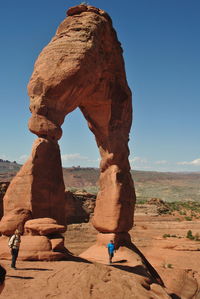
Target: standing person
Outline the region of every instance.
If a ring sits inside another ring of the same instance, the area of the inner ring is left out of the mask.
[[[8,244],[11,249],[12,260],[11,267],[15,269],[16,269],[16,261],[18,256],[20,244],[21,240],[20,233],[18,229],[16,229],[14,234],[11,237]]]
[[[112,259],[114,255],[115,247],[113,240],[110,240],[110,241],[107,245],[109,257],[109,264],[113,263],[112,262]]]

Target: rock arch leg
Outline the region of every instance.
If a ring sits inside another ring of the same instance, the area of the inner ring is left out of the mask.
[[[12,181],[4,197],[4,215],[5,215],[15,208],[24,208],[32,211],[33,218],[49,217],[56,219],[60,223],[64,224],[65,220],[64,207],[65,203],[64,196],[65,188],[63,178],[59,146],[56,142],[43,138],[37,138],[33,145],[32,152],[29,158]]]
[[[130,171],[130,167],[128,159],[129,153],[128,144],[132,115],[131,93],[125,84],[124,88],[116,83],[115,88],[110,93],[112,96],[110,100],[94,106],[88,106],[80,107],[84,115],[88,122],[90,130],[94,133],[101,157],[100,170],[100,178],[99,182],[100,186],[100,190],[97,197],[95,211],[93,219],[93,225],[99,232],[106,233],[122,233],[127,232],[133,227],[133,219],[135,199],[135,194],[134,187]]]
[[[89,126],[95,135],[100,154],[102,159],[100,165],[100,178],[99,180],[100,190],[97,197],[95,211],[93,219],[93,225],[99,232],[106,233],[118,233],[127,232],[133,227],[133,219],[135,199],[135,193],[132,178],[130,172],[130,168],[128,158],[129,154],[128,143],[128,135],[129,131],[126,126],[127,124],[125,120],[120,124],[121,113],[119,118],[115,118],[111,126],[110,121],[112,118],[112,114],[116,112],[114,102],[112,106],[113,112],[111,110],[111,106],[108,106],[109,112],[108,114],[105,110],[105,104],[98,108],[98,120],[95,119],[95,113],[91,113],[91,106],[88,112],[87,107],[82,109],[82,110],[89,122]],[[124,108],[122,111],[126,110],[128,119],[131,116],[127,113],[131,113],[130,104],[124,103]],[[108,121],[104,122],[99,119],[99,115],[105,115],[109,115]]]

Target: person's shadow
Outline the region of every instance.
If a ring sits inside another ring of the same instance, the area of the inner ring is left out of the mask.
[[[53,271],[53,269],[41,268],[17,268],[17,270],[26,270],[39,271]]]
[[[112,264],[117,263],[124,263],[128,261],[125,259],[121,259],[123,260],[113,261]]]
[[[33,279],[35,278],[30,276],[26,276],[12,275],[6,275],[6,278],[10,278],[23,279],[27,280],[29,279]]]

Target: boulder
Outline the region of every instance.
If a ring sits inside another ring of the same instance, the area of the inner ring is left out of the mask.
[[[31,235],[33,236],[38,235],[45,236],[53,234],[64,233],[66,230],[66,226],[60,225],[57,224],[56,220],[49,218],[39,218],[37,219],[33,219],[26,222],[24,227],[26,236],[27,235]]]
[[[32,218],[32,214],[30,210],[17,208],[12,210],[8,213],[8,214],[2,217],[0,224],[0,231],[3,235],[10,236],[14,233],[17,228],[23,233],[24,227],[25,222],[28,220]]]
[[[44,261],[44,260],[48,261],[61,260],[66,258],[66,253],[62,252],[58,252],[57,248],[56,252],[52,251],[52,246],[51,242],[47,237],[43,236],[27,236],[27,235],[21,237],[21,243],[18,258],[18,260],[22,260],[35,261]],[[8,242],[9,238],[5,236],[1,237],[0,238],[0,259],[6,259],[10,260],[11,258],[10,250],[8,247]]]

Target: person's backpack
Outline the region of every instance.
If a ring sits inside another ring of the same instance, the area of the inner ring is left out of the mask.
[[[8,245],[11,249],[12,248],[14,244],[15,239],[15,235],[14,237],[12,236],[9,238]]]

